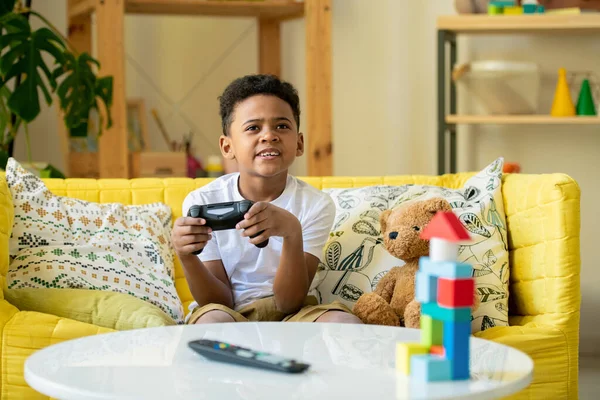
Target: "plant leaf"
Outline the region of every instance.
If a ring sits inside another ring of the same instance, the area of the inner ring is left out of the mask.
[[[337,268],[342,249],[340,242],[334,241],[327,246],[326,253],[326,263],[329,269],[334,270],[338,269]]]
[[[0,2],[0,16],[2,16],[12,11],[13,11],[16,0],[3,0],[1,1]]]
[[[500,289],[493,285],[483,285],[485,286],[480,286],[476,288],[477,293],[481,296],[481,302],[495,301],[496,300],[503,299],[507,297],[505,292],[501,291]]]
[[[1,149],[0,150],[0,170],[5,170],[7,162],[8,162],[9,154],[5,151]]]
[[[101,100],[104,104],[105,109],[109,110],[112,105],[113,93],[113,79],[112,75],[107,77],[102,77],[96,81],[95,92],[96,97]],[[107,118],[108,116],[106,127],[108,130],[112,125],[112,118],[110,113],[107,113]],[[98,103],[96,103],[96,107],[98,110]],[[100,128],[102,127],[102,123],[100,123]]]
[[[358,301],[358,298],[360,298],[364,292],[361,289],[354,285],[350,284],[345,284],[342,289],[340,293],[340,297],[345,300],[349,301],[354,302]]]
[[[40,72],[40,69],[52,88],[56,88],[56,82],[42,56],[42,50],[54,57],[56,61],[61,62],[65,46],[58,36],[47,28],[41,28],[27,35],[13,33],[3,36],[1,44],[5,47],[10,44],[18,43],[3,56],[0,71],[3,75],[3,84],[7,83],[12,79],[20,76],[24,79],[14,90],[7,103],[10,110],[26,122],[30,122],[36,118],[40,112],[38,89],[42,89],[47,105],[51,104],[52,99]]]
[[[478,217],[473,213],[466,213],[461,215],[460,215],[459,219],[468,231],[475,234],[478,234],[487,238],[490,238],[491,236],[490,232],[486,229]]]
[[[80,54],[77,58],[70,53],[64,53],[65,59],[63,67],[55,70],[52,74],[56,77],[65,74],[64,78],[57,88],[57,93],[60,99],[61,107],[64,111],[64,121],[72,136],[87,136],[87,128],[91,109],[96,109],[100,115],[100,101],[107,109],[107,128],[112,127],[112,120],[110,110],[112,103],[112,95],[113,77],[96,78],[92,68],[99,65],[98,61],[94,59],[87,53]],[[102,129],[102,121],[99,128]]]
[[[478,278],[492,273],[492,272],[488,267],[481,269],[474,269],[473,273],[473,277]]]
[[[7,86],[3,86],[0,90],[0,147],[4,143],[4,139],[6,132],[7,127],[9,126],[9,122],[11,117],[10,112],[6,104],[11,93]],[[5,164],[2,164],[2,160],[0,158],[0,166],[4,167]]]
[[[364,234],[372,236],[377,236],[380,234],[378,230],[369,222],[362,220],[360,220],[355,223],[352,227],[352,229],[355,233],[360,234]]]
[[[497,258],[494,254],[492,250],[490,249],[484,254],[483,259],[483,263],[486,267],[490,267],[496,263],[497,262]]]
[[[483,318],[481,326],[481,329],[482,331],[487,329],[495,327],[496,325],[493,319],[486,315]]]

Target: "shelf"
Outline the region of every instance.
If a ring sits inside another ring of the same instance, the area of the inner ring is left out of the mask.
[[[303,16],[304,8],[304,3],[290,0],[239,1],[225,0],[126,0],[125,6],[127,14],[187,15],[228,16],[258,17],[268,19],[284,19],[297,18]]]
[[[446,115],[446,122],[450,124],[537,124],[550,124],[554,125],[561,124],[574,124],[589,125],[600,124],[600,118],[596,116],[559,117],[554,117],[547,115],[494,115],[490,116],[486,115]]]
[[[600,32],[600,14],[587,15],[548,15],[544,14],[522,15],[498,15],[476,14],[464,14],[466,15],[446,16],[442,16],[437,19],[437,29],[451,31],[457,33],[478,33],[482,34],[499,33],[553,33],[555,34]]]

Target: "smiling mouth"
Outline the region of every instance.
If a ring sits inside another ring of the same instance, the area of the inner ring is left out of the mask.
[[[280,152],[276,150],[265,150],[258,153],[257,156],[258,157],[266,159],[272,159],[276,157],[280,156]]]

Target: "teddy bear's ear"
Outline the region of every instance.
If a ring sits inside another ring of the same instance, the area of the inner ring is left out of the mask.
[[[382,212],[379,219],[380,221],[380,230],[382,233],[386,231],[387,221],[388,218],[392,211],[393,210],[389,209]]]
[[[438,212],[439,211],[451,211],[451,207],[450,205],[445,199],[441,198],[434,198],[427,200],[425,203],[425,210],[430,213],[434,214]]]

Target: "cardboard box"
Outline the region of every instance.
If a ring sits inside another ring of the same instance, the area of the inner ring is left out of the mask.
[[[131,154],[130,163],[130,174],[131,178],[140,178],[153,177],[157,178],[174,177],[187,177],[187,156],[185,152],[139,152]]]

